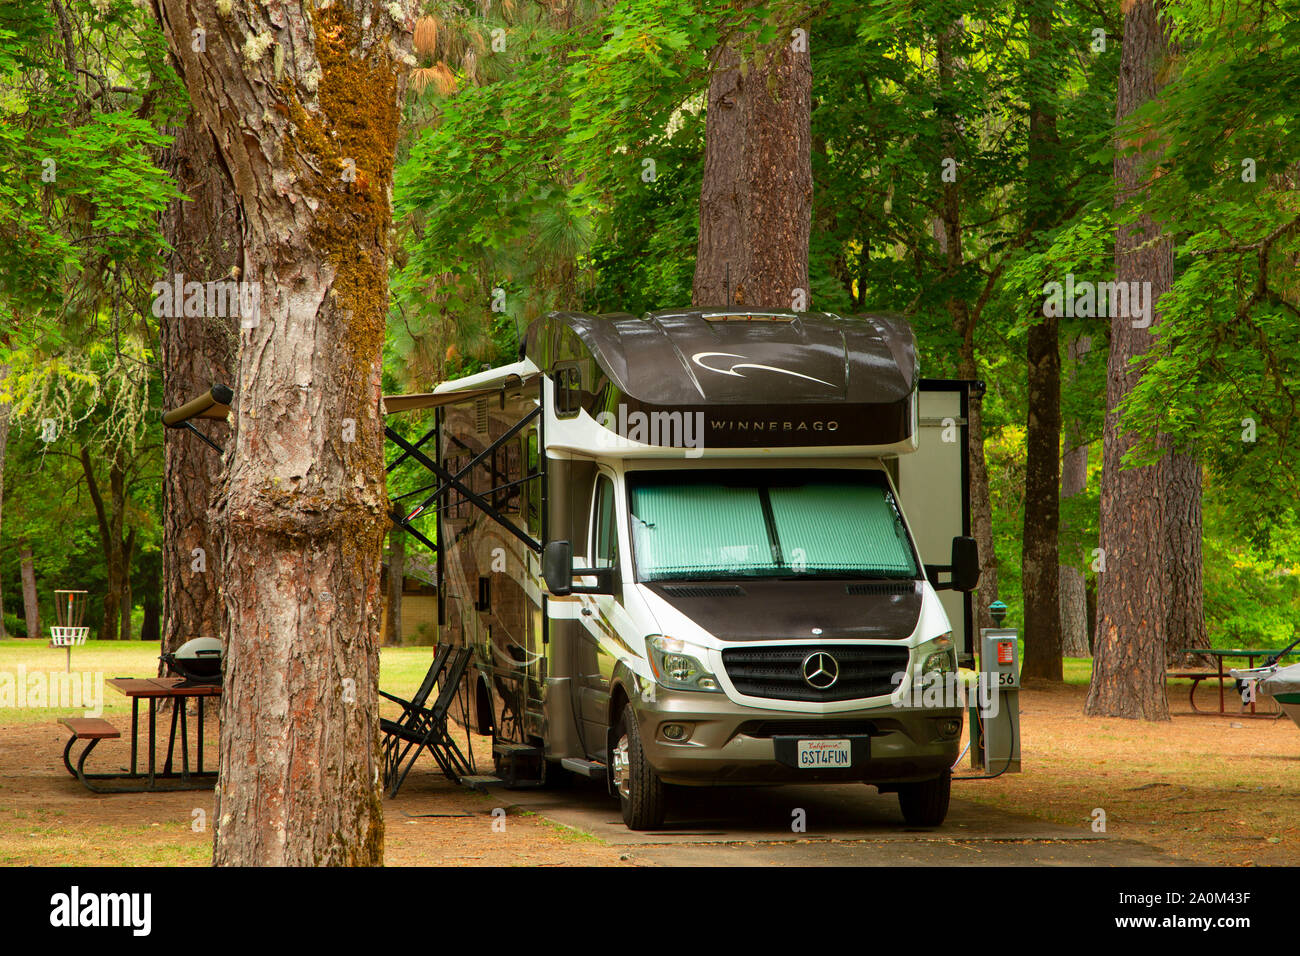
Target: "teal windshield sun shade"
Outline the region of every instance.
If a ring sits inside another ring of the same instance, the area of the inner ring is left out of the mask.
[[[889,492],[883,485],[823,478],[800,481],[778,480],[770,483],[766,475],[756,475],[753,486],[718,481],[645,483],[631,486],[632,529],[641,580],[744,576],[795,576],[805,574],[841,574],[877,577],[914,577],[917,573],[911,548]],[[779,557],[774,557],[774,545],[779,545]]]
[[[845,483],[813,483],[804,485],[771,487],[769,492],[773,518],[784,561],[795,571],[825,572],[867,570],[888,575],[909,576],[916,572],[914,561],[891,502],[882,488]]]
[[[633,488],[631,495],[632,525],[638,560],[648,579],[689,576],[744,574],[776,569],[765,524],[759,490],[754,487],[734,487],[711,484],[672,484]]]

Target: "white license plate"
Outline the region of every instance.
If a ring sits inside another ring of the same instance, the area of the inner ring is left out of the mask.
[[[818,739],[816,740],[799,740],[797,747],[797,764],[800,769],[848,768],[852,763],[851,741],[844,739]]]

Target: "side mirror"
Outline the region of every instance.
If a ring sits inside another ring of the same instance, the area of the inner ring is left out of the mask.
[[[980,578],[980,567],[978,547],[975,538],[958,536],[952,540],[951,567],[952,589],[968,593],[976,588]]]
[[[572,544],[566,540],[549,542],[545,547],[542,560],[543,576],[549,592],[556,596],[568,596],[572,591]]]
[[[542,562],[544,579],[548,590],[552,596],[561,597],[576,593],[614,594],[618,573],[614,567],[596,568],[573,568],[572,545],[567,539],[548,543],[544,548]],[[575,585],[571,582],[574,576],[595,576],[596,582],[595,586]]]

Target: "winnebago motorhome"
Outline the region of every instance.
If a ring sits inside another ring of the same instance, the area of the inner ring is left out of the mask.
[[[500,777],[539,783],[572,773],[604,778],[634,830],[661,826],[675,786],[855,782],[897,793],[904,818],[916,826],[943,822],[964,719],[958,703],[921,707],[909,692],[923,675],[952,675],[971,652],[971,591],[979,566],[969,528],[964,412],[969,383],[920,381],[913,331],[897,317],[678,310],[635,316],[554,313],[530,326],[517,362],[440,385],[430,394],[386,399],[388,414],[411,408],[436,408],[434,428],[418,443],[390,437],[439,476],[434,493],[398,520],[432,546],[417,519],[435,516],[442,640],[474,649],[461,692],[469,729],[492,737]],[[419,449],[431,437],[436,453]]]

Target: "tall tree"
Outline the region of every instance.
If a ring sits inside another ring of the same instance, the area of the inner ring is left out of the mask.
[[[1027,420],[1024,511],[1022,539],[1022,578],[1025,649],[1022,676],[1061,682],[1062,672],[1058,535],[1060,522],[1059,495],[1061,417],[1060,386],[1059,319],[1045,313],[1034,318],[1027,335]],[[1052,0],[1034,0],[1025,4],[1029,30],[1029,124],[1026,226],[1032,233],[1050,229],[1059,214],[1055,185],[1059,169],[1057,154],[1060,149],[1049,44],[1055,4]]]
[[[810,149],[811,67],[806,29],[748,55],[735,40],[724,40],[716,49],[706,108],[705,158],[699,208],[699,237],[692,300],[698,306],[811,309],[808,258],[813,193]]]
[[[26,632],[26,637],[34,639],[40,637],[40,623],[39,600],[35,575],[34,557],[29,541],[25,538],[19,539],[21,575]]]
[[[1106,568],[1100,577],[1092,680],[1084,712],[1090,715],[1169,720],[1165,675],[1170,573],[1165,559],[1168,534],[1162,475],[1167,462],[1125,468],[1124,455],[1138,443],[1135,436],[1121,427],[1121,404],[1141,378],[1143,361],[1154,346],[1152,331],[1131,307],[1112,317],[1107,382],[1100,517],[1100,544]],[[1160,0],[1135,0],[1126,9],[1116,112],[1121,137],[1114,161],[1116,204],[1120,211],[1115,247],[1116,282],[1142,284],[1151,310],[1151,326],[1158,324],[1160,312],[1154,305],[1173,283],[1173,241],[1148,213],[1131,214],[1160,155],[1150,130],[1126,121],[1141,107],[1155,98],[1165,84],[1169,48]]]
[[[194,637],[220,637],[221,548],[208,508],[222,473],[222,459],[209,447],[184,431],[168,429],[164,435],[162,651],[170,651]],[[194,111],[177,132],[166,163],[185,198],[172,203],[164,216],[163,229],[170,248],[164,282],[227,281],[238,275],[244,226],[231,179],[218,153],[213,137]],[[159,319],[164,408],[176,407],[218,382],[231,383],[238,324],[232,314],[188,316],[180,309],[166,309]],[[215,423],[203,427],[221,445],[228,443],[228,427]]]
[[[389,562],[388,566],[384,644],[389,645],[400,645],[402,641],[402,625],[401,620],[403,587],[405,576],[405,558],[406,532],[395,526],[389,530]]]
[[[972,264],[967,261],[963,201],[966,185],[960,176],[941,176],[939,211],[935,227],[947,293],[943,302],[957,341],[957,375],[964,380],[982,379],[977,358],[976,337],[982,314],[1000,267],[994,267],[982,291],[971,301],[961,279]],[[992,508],[985,444],[984,390],[972,390],[968,407],[968,456],[970,464],[971,528],[979,547],[980,579],[975,596],[976,628],[993,626],[988,608],[998,597],[998,562],[993,533]],[[969,149],[964,141],[965,120],[957,105],[965,59],[955,47],[964,47],[969,39],[963,20],[941,22],[934,34],[939,138],[943,163],[953,163]],[[939,16],[947,16],[948,11],[940,9]]]
[[[377,699],[380,547],[387,525],[380,404],[380,367],[386,314],[391,185],[399,116],[397,74],[411,16],[404,4],[353,0],[318,5],[292,2],[270,6],[248,0],[159,0],[161,19],[173,54],[181,61],[192,104],[231,175],[244,224],[240,278],[258,284],[258,314],[241,320],[235,437],[219,501],[226,652],[214,856],[217,865],[379,865],[384,854]],[[192,30],[206,30],[204,51],[194,49]]]
[[[1184,653],[1188,650],[1208,648],[1210,644],[1205,619],[1203,577],[1202,465],[1196,453],[1171,449],[1167,459],[1162,462],[1161,491],[1165,509],[1165,548],[1170,599],[1167,606],[1166,662],[1178,665],[1194,661],[1197,655]]]
[[[103,621],[97,637],[102,640],[131,640],[132,595],[130,570],[135,547],[137,528],[126,521],[128,502],[128,457],[124,448],[117,446],[111,450],[108,464],[109,480],[107,502],[98,482],[90,448],[83,444],[78,454],[91,500],[94,506],[107,572],[107,586],[103,601]]]
[[[1063,657],[1090,657],[1086,582],[1083,567],[1083,554],[1075,552],[1070,545],[1062,543],[1067,550],[1061,554],[1059,564],[1061,642]],[[1063,506],[1072,498],[1083,493],[1087,485],[1088,445],[1078,418],[1065,419],[1063,414],[1063,430],[1065,437],[1061,460],[1060,499]],[[1067,347],[1067,358],[1071,365],[1071,384],[1077,371],[1077,364],[1091,351],[1090,337],[1078,335],[1070,338]],[[1072,530],[1063,516],[1061,530],[1063,538]]]
[[[11,404],[4,395],[0,394],[0,507],[3,503],[4,481],[4,469],[9,432],[11,409]],[[0,591],[0,639],[7,636],[6,630],[3,618],[4,613],[3,594]],[[7,377],[7,369],[0,365],[0,392],[4,390],[4,382]]]

